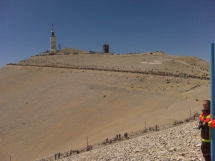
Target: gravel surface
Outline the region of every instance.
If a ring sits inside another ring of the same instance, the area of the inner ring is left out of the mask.
[[[200,132],[197,128],[197,122],[193,122],[185,124],[172,128],[152,133],[135,138],[126,140],[118,143],[112,144],[98,148],[99,149],[94,149],[90,151],[79,154],[75,154],[71,156],[66,158],[60,159],[60,161],[79,161],[106,160],[119,161],[130,160],[134,161],[138,160],[151,161],[199,161],[204,160],[201,153],[200,147],[201,143]]]

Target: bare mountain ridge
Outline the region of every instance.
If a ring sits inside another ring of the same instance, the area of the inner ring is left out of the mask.
[[[51,53],[47,53],[42,56],[32,57],[28,59],[19,62],[18,65],[44,66],[49,67],[60,67],[80,69],[86,69],[101,70],[112,71],[133,72],[140,73],[142,72],[147,74],[146,72],[160,73],[164,74],[164,73],[172,75],[191,76],[209,79],[209,63],[200,59],[193,57],[178,56],[168,55],[162,52],[153,52],[147,53],[119,55],[113,54],[108,54],[100,53],[90,54],[81,50],[75,49],[65,49],[61,51],[54,54],[58,55],[48,55]]]
[[[0,85],[1,97],[0,101],[1,111],[0,116],[4,121],[0,123],[0,158],[8,158],[9,155],[16,160],[32,160],[52,155],[57,152],[62,151],[62,152],[86,146],[86,135],[89,139],[89,145],[114,136],[119,133],[134,131],[144,128],[144,122],[147,121],[147,126],[162,125],[172,123],[173,121],[188,117],[191,109],[192,113],[201,111],[201,104],[204,99],[209,99],[209,81],[204,79],[198,79],[183,77],[152,75],[149,71],[174,73],[172,74],[183,73],[201,77],[208,77],[209,72],[209,63],[197,58],[191,57],[173,56],[160,52],[137,54],[115,55],[98,53],[92,54],[80,52],[74,54],[73,49],[67,49],[67,55],[63,50],[56,55],[48,55],[31,57],[14,65],[8,65],[0,69]],[[103,71],[98,69],[128,70],[132,72],[112,72],[112,70]],[[133,70],[148,72],[150,74],[132,73]],[[88,68],[77,69],[77,67],[88,67]],[[95,69],[91,71],[91,66]]]

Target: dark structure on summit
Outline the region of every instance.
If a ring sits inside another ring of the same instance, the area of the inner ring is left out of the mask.
[[[103,47],[104,54],[105,53],[109,53],[109,45],[108,44],[104,44]]]

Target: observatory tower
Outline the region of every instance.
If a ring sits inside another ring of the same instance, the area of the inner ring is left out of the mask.
[[[56,37],[54,36],[54,32],[53,25],[52,23],[52,27],[50,39],[50,51],[56,51],[57,50],[56,47]]]

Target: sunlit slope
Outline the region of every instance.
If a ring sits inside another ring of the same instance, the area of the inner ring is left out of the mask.
[[[194,57],[176,56],[170,55],[160,52],[155,52],[151,53],[118,55],[108,54],[86,54],[82,53],[78,54],[72,54],[72,52],[68,55],[63,55],[64,52],[62,52],[57,55],[50,55],[31,57],[23,61],[19,62],[20,65],[28,65],[49,66],[58,67],[83,68],[98,69],[119,70],[147,72],[163,72],[177,74],[184,74],[198,76],[208,76],[209,72],[209,63],[198,58]]]
[[[9,65],[0,69],[0,117],[2,121],[0,121],[0,157],[6,160],[11,156],[15,160],[32,160],[46,156],[52,155],[60,151],[63,152],[68,150],[86,146],[86,137],[89,137],[89,145],[105,139],[113,137],[118,133],[135,131],[145,127],[145,120],[148,126],[161,125],[172,123],[176,120],[180,120],[189,117],[190,110],[193,112],[200,112],[201,108],[201,104],[204,99],[209,99],[209,80],[152,75],[148,74],[127,73],[107,71],[74,69],[61,68]],[[180,71],[187,71],[199,74],[207,73],[208,68],[198,67],[192,68],[190,62],[179,57],[175,58],[174,63],[170,60],[164,59],[163,56],[170,58],[165,54],[160,54],[152,56],[154,54],[138,55],[127,55],[123,56],[113,55],[102,55],[79,54],[75,55],[57,55],[32,57],[24,62],[30,63],[28,65],[35,63],[41,65],[43,61],[55,64],[58,62],[62,64],[81,65],[93,65],[98,66],[130,69],[139,67],[143,70],[168,70],[172,72]],[[198,66],[198,62],[194,63]],[[201,60],[206,65],[208,64]]]

